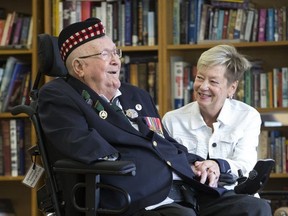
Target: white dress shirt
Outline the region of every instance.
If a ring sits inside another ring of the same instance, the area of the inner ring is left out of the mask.
[[[190,153],[194,153],[206,159],[207,157],[217,159],[224,159],[229,163],[232,173],[238,176],[238,169],[242,169],[245,176],[252,170],[257,160],[257,149],[261,125],[261,118],[259,112],[252,107],[240,101],[227,99],[226,100],[218,117],[217,122],[213,123],[214,133],[212,129],[206,125],[200,113],[199,106],[197,102],[190,103],[178,109],[169,112],[164,115],[163,120],[164,126],[170,135],[180,143],[187,147]]]

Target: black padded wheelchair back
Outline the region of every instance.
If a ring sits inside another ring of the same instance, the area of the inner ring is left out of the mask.
[[[45,76],[57,78],[67,76],[68,72],[60,56],[57,42],[57,38],[46,34],[40,34],[38,37],[38,63],[39,67],[30,95],[31,100],[29,105],[19,105],[13,108],[11,112],[14,116],[23,113],[28,115],[35,129],[37,140],[36,145],[31,147],[30,152],[32,156],[40,156],[42,165],[45,170],[44,185],[38,188],[37,195],[38,208],[44,215],[55,216],[65,216],[65,203],[68,201],[63,199],[65,191],[61,191],[58,185],[57,174],[61,174],[82,175],[84,176],[85,181],[76,183],[72,192],[71,202],[79,215],[94,216],[99,214],[116,215],[120,215],[128,209],[130,202],[130,197],[128,193],[120,188],[117,188],[111,185],[107,185],[101,184],[100,175],[135,175],[135,165],[128,161],[101,161],[88,165],[76,161],[64,159],[56,162],[52,164],[49,159],[45,137],[39,119],[37,106],[38,96],[38,91]],[[100,200],[100,188],[117,191],[122,194],[127,203],[119,209],[106,209],[98,208]],[[79,188],[84,188],[84,197],[80,197],[85,201],[84,206],[78,204],[76,195]]]

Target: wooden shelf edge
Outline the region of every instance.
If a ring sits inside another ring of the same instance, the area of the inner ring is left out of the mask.
[[[288,46],[288,41],[269,42],[241,42],[237,43],[229,42],[229,40],[228,40],[225,42],[221,41],[217,42],[212,41],[214,42],[208,43],[208,42],[204,44],[188,44],[172,45],[174,44],[167,45],[167,49],[170,50],[182,50],[195,49],[193,50],[202,49],[207,49],[212,47],[218,44],[231,44],[235,46],[236,47],[248,48],[261,47],[271,47],[284,46]]]
[[[287,178],[288,180],[288,173],[271,173],[270,176],[270,178],[276,179],[279,178]]]
[[[10,182],[14,181],[12,182],[18,181],[22,181],[24,178],[24,176],[14,176],[16,177],[12,176],[0,176],[0,182],[3,181],[12,181]]]

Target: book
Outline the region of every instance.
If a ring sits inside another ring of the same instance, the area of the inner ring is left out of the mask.
[[[260,159],[264,159],[268,158],[268,151],[269,141],[269,137],[268,130],[261,130],[260,132],[259,139],[259,143],[257,149],[257,157],[258,161]]]
[[[207,26],[209,25],[208,22],[209,18],[209,14],[211,7],[212,6],[208,4],[204,4],[202,5],[201,16],[200,27],[199,32],[199,36],[198,41],[201,41],[207,39],[205,36]],[[223,17],[224,19],[224,16]],[[222,38],[222,35],[221,36]]]
[[[155,12],[153,11],[148,11],[147,18],[148,16],[148,24],[149,22],[148,29],[148,46],[154,46],[155,44],[155,34],[156,36],[155,27]]]
[[[21,14],[19,14],[15,22],[15,29],[13,35],[12,43],[10,44],[15,45],[19,44],[20,40],[21,29],[23,24],[23,15]]]
[[[12,18],[13,14],[11,11],[10,13],[8,13],[5,21],[5,25],[3,30],[2,37],[0,42],[0,46],[4,46],[9,44],[6,44],[7,38],[8,38],[8,34]]]
[[[230,40],[234,38],[234,32],[236,21],[237,14],[237,10],[233,9],[230,9],[229,11],[229,15],[228,30],[228,39],[230,39]]]
[[[217,26],[218,26],[217,31],[216,35],[217,34],[216,38],[217,40],[221,40],[223,35],[224,22],[225,10],[223,9],[219,9],[218,20]]]
[[[180,4],[180,44],[188,44],[188,26],[189,26],[188,22],[189,4],[189,0],[182,0]]]
[[[252,41],[251,40],[252,32],[253,23],[254,19],[254,13],[255,15],[254,9],[249,9],[247,13],[247,20],[245,28],[244,36],[244,40],[248,42]]]
[[[17,141],[18,153],[18,175],[25,175],[26,167],[26,162],[25,153],[26,149],[25,142],[25,120],[23,119],[17,119],[16,122]],[[30,135],[31,130],[27,135],[27,136],[31,136]],[[30,124],[30,122],[27,122],[27,124]],[[29,158],[31,157],[26,156]]]
[[[32,19],[31,16],[27,16],[29,15],[23,17],[23,22],[21,32],[20,40],[20,44],[25,46],[27,45],[29,32],[31,20]]]
[[[180,6],[181,0],[173,0],[173,44],[175,45],[180,44]]]
[[[132,44],[132,0],[125,0],[125,32],[124,30],[125,36],[125,46],[131,46]]]
[[[261,91],[260,96],[260,107],[263,108],[267,108],[267,74],[265,73],[260,73],[260,93]]]
[[[240,9],[237,9],[237,13],[236,18],[234,32],[234,37],[232,38],[236,39],[240,39],[240,34],[242,27],[242,22],[244,11],[242,8],[238,8]]]
[[[228,25],[230,17],[229,11],[230,10],[226,9],[224,11],[223,23],[223,27],[221,39],[228,39]]]
[[[259,19],[259,10],[255,9],[254,12],[254,19],[253,23],[252,32],[251,42],[255,42],[257,41],[258,31],[259,25],[258,27]]]
[[[258,37],[258,41],[261,42],[265,41],[266,27],[266,15],[267,11],[266,8],[262,8],[260,9],[259,10],[259,16]]]
[[[18,176],[18,154],[17,137],[16,120],[17,119],[10,119],[10,142],[11,160],[11,176]]]
[[[174,104],[174,108],[176,109],[182,107],[184,104],[184,68],[189,65],[189,63],[184,61],[176,61],[174,65],[174,87],[173,92]]]
[[[13,69],[12,75],[7,88],[7,92],[2,92],[6,95],[2,95],[4,96],[1,113],[2,112],[11,111],[9,110],[13,107],[8,107],[9,104],[13,106],[21,104],[21,98],[23,89],[22,86],[25,80],[24,77],[25,79],[26,74],[30,72],[31,70],[31,66],[30,64],[25,62],[17,61]]]
[[[149,61],[148,64],[148,91],[150,95],[153,99],[155,104],[157,105],[158,104],[157,87],[157,62],[153,61]]]
[[[83,21],[91,17],[92,5],[93,2],[87,0],[83,0],[82,2],[81,0],[81,21]]]
[[[3,74],[3,76],[0,88],[0,110],[3,110],[4,101],[7,94],[7,92],[9,84],[10,83],[14,68],[15,64],[19,60],[12,56],[11,56],[9,57],[8,57],[5,68]]]
[[[170,82],[171,90],[171,108],[174,109],[175,109],[174,96],[174,89],[176,88],[175,85],[176,87],[175,80],[175,74],[177,73],[174,73],[175,68],[175,64],[177,61],[181,61],[183,60],[182,56],[170,56],[170,68],[171,76],[170,74],[171,80],[170,78],[171,84]]]
[[[10,120],[6,119],[3,119],[0,121],[2,132],[3,155],[4,169],[4,175],[6,176],[10,176],[11,174],[11,155],[10,138]]]
[[[267,11],[267,19],[266,23],[267,21],[266,28],[266,41],[274,41],[274,30],[275,32],[274,25],[275,25],[274,18],[275,18],[274,15],[274,8],[268,8]]]
[[[137,64],[138,78],[138,87],[139,87],[145,90],[148,90],[148,66],[146,61],[145,63],[141,63]]]
[[[288,107],[288,67],[282,67],[282,107]]]
[[[188,43],[191,44],[195,44],[197,41],[197,7],[197,0],[190,0],[189,3],[188,21]]]
[[[131,19],[132,25],[132,46],[137,46],[138,44],[138,30],[139,22],[138,24],[139,17],[138,12],[139,14],[138,7],[138,1],[132,1],[131,4],[132,4],[131,7],[131,11],[132,21]]]

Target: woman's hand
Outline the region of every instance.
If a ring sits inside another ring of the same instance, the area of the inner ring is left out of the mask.
[[[192,167],[193,172],[200,178],[200,182],[203,184],[207,182],[210,187],[217,187],[220,174],[220,169],[217,162],[216,162],[212,160],[206,160],[204,161],[196,161]]]

